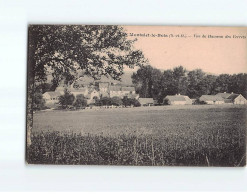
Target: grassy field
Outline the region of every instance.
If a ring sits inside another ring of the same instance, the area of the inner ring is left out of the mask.
[[[172,106],[129,108],[100,110],[96,111],[92,110],[70,111],[47,111],[39,112],[34,114],[33,135],[32,145],[28,151],[28,158],[30,163],[60,164],[102,164],[125,165],[171,165],[184,166],[188,165],[197,166],[241,166],[245,165],[246,157],[246,150],[245,146],[246,138],[246,107],[230,105],[220,105],[216,106],[204,105],[193,105],[191,106]]]

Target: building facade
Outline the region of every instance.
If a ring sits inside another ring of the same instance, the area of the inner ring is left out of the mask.
[[[192,105],[192,100],[187,96],[183,96],[185,95],[176,94],[178,95],[168,95],[164,98],[163,103],[167,105]]]
[[[199,102],[207,104],[223,104],[225,103],[223,98],[221,96],[217,95],[203,95],[199,98]]]

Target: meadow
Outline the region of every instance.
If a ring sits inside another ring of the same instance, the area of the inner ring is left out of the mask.
[[[99,165],[122,165],[171,166],[244,166],[246,162],[246,107],[235,105],[193,105],[189,106],[171,106],[128,108],[93,110],[67,111],[44,111],[35,113],[33,120],[33,129],[32,144],[27,151],[27,158],[29,163],[38,164],[76,164]]]

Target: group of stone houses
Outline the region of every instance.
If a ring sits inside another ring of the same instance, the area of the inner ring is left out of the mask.
[[[99,82],[97,85],[81,87],[82,88],[74,88],[72,84],[70,87],[66,86],[69,92],[75,96],[75,97],[80,94],[84,96],[87,100],[87,104],[94,104],[96,99],[99,99],[103,97],[110,97],[108,98],[117,97],[122,98],[126,96],[129,98],[134,98],[138,100],[142,106],[151,106],[155,104],[155,100],[152,98],[139,98],[139,94],[137,94],[134,87],[129,87],[118,85],[114,85],[108,82]],[[219,93],[215,95],[203,95],[198,99],[197,103],[210,104],[247,104],[247,100],[240,94],[230,93],[223,92],[225,93]],[[163,104],[170,105],[193,105],[196,101],[195,99],[191,99],[187,96],[178,94],[174,95],[167,95],[164,99]],[[64,95],[65,86],[57,87],[55,91],[49,91],[44,93],[43,96],[46,102],[46,107],[57,107],[59,100],[59,96]]]
[[[122,99],[125,96],[129,97],[127,98],[132,98],[139,99],[139,95],[135,93],[135,88],[133,87],[129,87],[117,85],[112,85],[111,83],[107,82],[102,82],[97,84],[99,85],[97,86],[87,86],[79,88],[74,88],[73,85],[69,86],[63,86],[57,87],[55,91],[49,91],[44,93],[43,96],[46,102],[46,106],[50,107],[54,107],[59,101],[59,96],[63,95],[64,93],[65,88],[67,88],[69,92],[75,96],[79,95],[83,95],[86,99],[87,100],[87,104],[94,104],[96,99],[100,99],[102,97],[109,97],[111,98],[116,96]]]
[[[205,103],[208,104],[247,104],[247,100],[240,94],[230,93],[223,92],[225,93],[219,93],[215,95],[202,95],[199,99],[200,101]]]
[[[202,95],[198,100],[199,103],[208,104],[247,104],[247,100],[240,94],[230,93],[223,92],[225,93],[219,93],[215,95]],[[174,95],[169,95],[164,98],[164,104],[173,105],[192,105],[196,101],[195,99],[191,99],[187,96],[186,96],[178,94]]]

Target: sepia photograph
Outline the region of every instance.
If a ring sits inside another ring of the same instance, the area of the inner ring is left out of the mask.
[[[111,25],[34,25],[28,25],[27,72],[26,134],[26,163],[31,164],[79,165],[163,166],[230,167],[246,167],[247,94],[247,27],[211,27],[189,26],[133,26]]]

